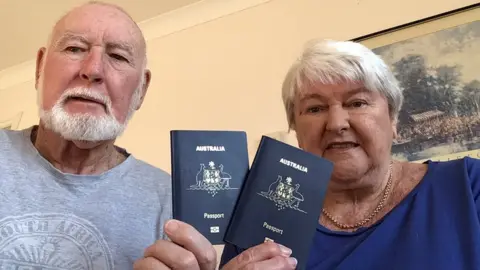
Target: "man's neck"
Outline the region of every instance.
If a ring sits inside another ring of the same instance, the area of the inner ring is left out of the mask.
[[[32,130],[32,141],[35,147],[43,157],[49,161],[55,168],[65,173],[88,175],[99,175],[109,170],[124,161],[126,157],[117,151],[114,145],[114,141],[107,141],[95,143],[76,142],[66,140],[56,133],[45,128],[41,124]]]

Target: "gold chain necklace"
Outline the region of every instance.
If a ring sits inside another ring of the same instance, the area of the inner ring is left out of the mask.
[[[338,227],[344,229],[355,229],[360,227],[364,225],[373,219],[385,205],[385,203],[391,190],[392,180],[392,163],[391,161],[389,168],[389,178],[387,184],[385,188],[384,193],[382,198],[375,209],[367,218],[352,225],[345,224],[341,223],[329,213],[327,211],[324,207],[322,210],[323,214],[332,222]]]

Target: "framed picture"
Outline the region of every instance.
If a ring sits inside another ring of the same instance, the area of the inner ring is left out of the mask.
[[[403,90],[405,99],[399,116],[398,137],[392,147],[392,153],[395,159],[422,162],[427,159],[436,160],[448,160],[469,156],[480,159],[480,3],[376,33],[353,39],[353,41],[359,42],[370,48],[389,65]]]
[[[21,111],[20,113],[19,113],[13,117],[11,117],[7,119],[0,119],[0,129],[10,129],[14,130],[18,128],[21,119],[23,114]]]

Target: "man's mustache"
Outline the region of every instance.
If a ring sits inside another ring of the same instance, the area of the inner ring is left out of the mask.
[[[109,97],[98,92],[87,88],[73,88],[69,89],[63,93],[58,102],[63,105],[69,100],[74,99],[79,100],[83,100],[98,103],[104,106],[107,114],[112,115],[112,105],[111,101]]]

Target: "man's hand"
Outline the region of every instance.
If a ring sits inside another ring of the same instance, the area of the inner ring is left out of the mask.
[[[294,258],[290,257],[291,254],[291,250],[281,245],[271,242],[266,242],[246,250],[228,262],[221,270],[226,270],[243,269],[241,270],[253,269],[272,270],[295,269],[298,261]]]
[[[202,270],[212,270],[216,268],[217,260],[217,255],[215,249],[207,239],[189,224],[176,220],[169,220],[164,227],[165,232],[171,240],[159,240],[154,244],[146,249],[143,258],[135,262],[134,267],[135,270],[160,270],[169,269]]]

